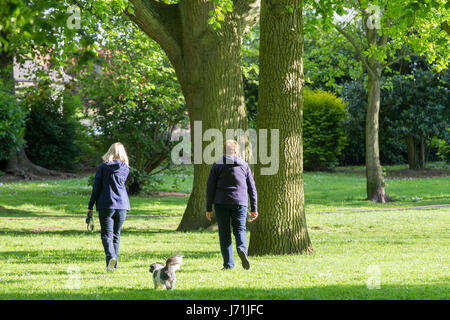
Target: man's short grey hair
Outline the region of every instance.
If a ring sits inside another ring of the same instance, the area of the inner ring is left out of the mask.
[[[240,149],[239,144],[236,140],[234,140],[230,139],[232,140],[227,140],[224,145],[224,150],[223,150],[225,155],[235,155],[239,154]]]

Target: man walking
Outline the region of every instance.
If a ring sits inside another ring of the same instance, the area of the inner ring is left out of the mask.
[[[251,217],[251,221],[255,220],[258,216],[257,209],[257,193],[251,171],[247,163],[238,157],[239,151],[239,145],[237,141],[233,140],[227,140],[224,146],[224,156],[214,163],[211,169],[207,183],[206,202],[206,218],[211,221],[212,213],[212,203],[214,205],[218,226],[221,251],[224,260],[223,269],[233,269],[234,263],[230,225],[232,226],[236,244],[236,248],[244,269],[250,269],[250,264],[247,254],[246,222],[248,202],[250,197]]]

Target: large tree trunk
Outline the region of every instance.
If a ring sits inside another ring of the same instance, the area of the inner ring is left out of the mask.
[[[207,0],[182,0],[179,4],[167,5],[154,1],[148,1],[132,0],[136,14],[129,17],[145,32],[153,39],[158,42],[167,54],[175,69],[186,101],[190,118],[192,154],[197,158],[202,156],[195,152],[196,148],[194,138],[197,134],[202,137],[204,131],[210,128],[215,128],[225,133],[226,129],[241,129],[246,130],[247,124],[240,57],[242,41],[246,33],[257,20],[257,10],[259,6],[259,0],[243,0],[235,1],[233,12],[226,15],[220,29],[215,30],[207,23],[209,11],[214,10],[214,2]],[[193,188],[184,214],[178,229],[182,231],[208,227],[211,223],[205,218],[206,206],[206,183],[211,165],[202,162],[194,165],[194,175]],[[195,132],[195,121],[202,121],[202,132]],[[204,142],[201,150],[209,142]]]
[[[249,255],[278,254],[293,254],[313,251],[307,229],[304,202],[303,175],[302,107],[303,65],[302,57],[303,51],[302,1],[294,0],[275,1],[271,0],[263,0],[261,6],[260,25],[261,29],[260,54],[260,70],[257,126],[258,130],[265,129],[279,129],[279,169],[275,175],[261,175],[261,164],[257,163],[255,167],[255,177],[258,194],[259,218],[251,225],[251,235],[249,249]],[[293,12],[288,11],[287,6],[293,7]]]
[[[202,136],[204,131],[211,128],[218,128],[225,135],[225,130],[241,128],[246,130],[247,126],[242,78],[240,67],[240,39],[231,37],[227,41],[223,41],[223,45],[198,48],[193,48],[189,55],[184,56],[188,62],[185,80],[191,88],[185,91],[186,101],[190,115],[191,141],[194,159],[199,156],[194,154],[198,141],[194,141],[196,135]],[[189,201],[178,230],[188,230],[208,227],[210,223],[205,217],[206,207],[206,194],[205,187],[211,166],[202,162],[194,164],[194,175],[193,186]],[[201,121],[202,127],[201,132],[197,132],[193,121]],[[203,151],[208,142],[204,142],[199,150]]]
[[[386,196],[385,189],[385,183],[380,162],[379,149],[379,121],[380,99],[380,81],[381,77],[380,73],[376,73],[376,77],[369,74],[368,87],[368,102],[366,116],[366,168],[367,190],[367,199],[380,203],[384,203],[390,199]],[[372,68],[376,70],[376,67]]]
[[[60,177],[65,176],[70,177],[74,175],[70,174],[67,174],[52,170],[47,169],[32,163],[28,158],[25,152],[25,145],[21,146],[19,151],[14,152],[10,158],[7,163],[6,172],[10,173],[17,176],[20,176],[26,179],[32,180],[50,176],[56,176]]]
[[[241,46],[243,39],[243,35],[236,32],[232,16],[227,17],[220,30],[215,30],[207,23],[208,13],[212,8],[212,3],[203,1],[185,1],[180,5],[183,30],[184,71],[182,85],[190,116],[191,142],[194,158],[198,157],[195,153],[196,148],[194,139],[196,135],[201,136],[205,130],[212,128],[218,129],[225,135],[225,129],[247,129],[247,123],[241,66]],[[185,212],[178,228],[181,231],[207,227],[212,223],[205,218],[206,206],[206,194],[205,187],[211,166],[202,162],[201,164],[194,163],[194,173],[193,188]],[[194,121],[202,121],[202,133],[196,132]],[[210,142],[204,142],[199,150],[203,151],[205,146]]]

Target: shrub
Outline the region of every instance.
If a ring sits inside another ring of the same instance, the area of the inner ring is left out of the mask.
[[[445,160],[447,164],[450,164],[450,144],[443,140],[441,140],[439,145],[439,149],[437,154],[441,159]]]
[[[379,136],[380,162],[385,165],[391,164],[410,163],[411,167],[415,167],[420,164],[408,161],[408,140],[413,142],[414,147],[410,149],[411,156],[420,153],[419,142],[424,140],[425,146],[425,161],[432,161],[437,159],[437,148],[431,144],[433,137],[444,139],[450,113],[449,102],[449,88],[450,73],[447,69],[437,74],[431,66],[420,58],[412,57],[413,61],[403,68],[402,72],[392,72],[381,79],[381,85],[379,123]],[[343,151],[339,162],[344,165],[357,165],[364,164],[365,126],[365,120],[367,101],[366,79],[357,79],[346,83],[341,93],[347,104],[348,119],[344,121],[345,130],[350,140],[348,145]],[[422,157],[410,157],[418,159]]]
[[[367,90],[364,83],[364,79],[360,79],[345,83],[342,92],[342,96],[346,103],[347,118],[343,122],[344,130],[348,139],[348,143],[342,151],[339,161],[341,165],[365,165],[365,121],[368,96]],[[391,114],[386,105],[386,87],[383,87],[381,95],[381,105],[379,119],[379,136],[380,158],[381,163],[385,165],[405,163],[407,160],[407,148],[403,137],[399,136],[390,119]]]
[[[177,142],[171,140],[172,133],[176,127],[186,128],[188,120],[187,111],[179,84],[176,79],[175,72],[166,57],[153,44],[149,44],[155,50],[150,50],[146,56],[141,53],[134,59],[128,60],[128,56],[113,46],[109,55],[101,54],[101,73],[90,69],[80,77],[80,95],[85,97],[86,117],[92,120],[93,132],[101,143],[101,149],[106,151],[114,141],[123,143],[127,151],[131,168],[127,184],[130,194],[136,194],[142,191],[156,179],[148,178],[166,167],[164,162],[170,155],[170,151]],[[135,54],[131,47],[126,49],[131,54]]]
[[[76,114],[78,104],[78,100],[67,91],[55,95],[47,84],[43,84],[35,88],[27,90],[24,101],[30,112],[26,124],[26,128],[25,139],[27,143],[26,152],[31,161],[41,166],[54,169],[59,169],[74,170],[82,155],[83,148],[79,142],[83,135],[83,125],[80,123]]]
[[[336,96],[332,93],[319,89],[313,91],[305,89],[304,92],[303,121],[304,153],[304,167],[308,170],[315,170],[333,167],[338,164],[338,158],[342,149],[345,145],[346,139],[343,128],[342,123],[346,116],[344,109],[345,105],[344,101]]]
[[[3,82],[0,82],[0,160],[8,160],[14,150],[23,144],[23,136],[25,125],[25,113],[20,104],[17,100],[16,96],[10,93],[3,84]]]
[[[437,154],[438,157],[443,160],[448,164],[450,164],[450,129],[449,127],[446,131],[446,135],[444,139],[433,139],[438,149]]]

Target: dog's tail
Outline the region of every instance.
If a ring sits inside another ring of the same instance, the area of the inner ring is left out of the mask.
[[[180,269],[182,263],[183,257],[183,255],[176,253],[167,259],[166,263],[166,267],[169,271],[170,272],[174,272],[179,269]]]

